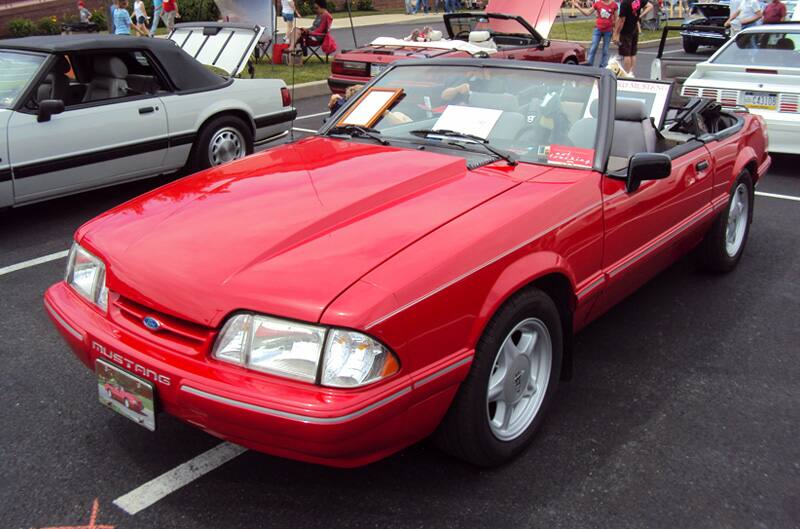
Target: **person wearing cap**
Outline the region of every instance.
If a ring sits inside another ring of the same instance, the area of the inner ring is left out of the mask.
[[[79,18],[81,24],[87,24],[91,21],[92,15],[90,10],[86,8],[85,4],[83,0],[79,0],[77,4],[79,12]]]

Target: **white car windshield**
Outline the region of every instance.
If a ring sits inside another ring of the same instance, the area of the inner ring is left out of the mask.
[[[800,68],[800,32],[748,32],[737,35],[735,39],[722,49],[711,62],[721,64],[730,64],[759,67],[787,67]]]
[[[5,50],[0,50],[0,108],[9,108],[14,105],[18,98],[27,86],[45,59],[45,56],[30,54],[13,52]]]
[[[374,84],[370,92],[385,90],[401,92],[398,97],[383,107],[379,94],[362,93],[360,98],[337,123],[366,125],[387,140],[424,141],[446,147],[452,142],[459,143],[452,148],[467,148],[480,152],[479,146],[460,141],[457,134],[471,135],[482,143],[510,153],[521,162],[588,167],[593,165],[597,124],[597,105],[589,104],[598,98],[598,83],[595,77],[534,70],[493,67],[441,65],[399,66],[390,71]],[[436,135],[434,131],[449,131],[447,139]],[[373,112],[376,118],[368,118]]]

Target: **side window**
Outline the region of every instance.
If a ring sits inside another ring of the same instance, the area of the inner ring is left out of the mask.
[[[32,95],[32,99],[25,105],[30,109],[36,110],[40,101],[50,99],[63,100],[66,106],[70,104],[76,99],[80,100],[82,96],[82,90],[79,83],[77,83],[70,59],[65,55],[57,55],[54,61]]]
[[[87,103],[145,95],[154,94],[166,88],[147,55],[140,51],[125,51],[113,53],[81,54],[78,60],[81,66],[80,73],[85,85],[85,91],[81,99],[74,104]]]

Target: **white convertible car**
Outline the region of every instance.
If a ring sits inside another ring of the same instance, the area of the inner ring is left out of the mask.
[[[185,167],[199,169],[223,163],[252,153],[254,145],[286,134],[296,113],[288,90],[282,80],[262,79],[236,79],[213,73],[170,40],[115,36],[79,35],[0,40],[0,208],[25,204],[95,188],[172,172]],[[247,59],[249,46],[239,46],[239,56],[229,62],[240,64]],[[233,34],[228,41],[243,38]],[[220,46],[218,56],[226,54]]]
[[[745,29],[730,40],[706,61],[696,65],[696,69],[686,80],[682,88],[682,95],[686,97],[701,97],[715,99],[724,105],[746,107],[752,113],[762,116],[766,122],[769,135],[769,152],[800,154],[800,59],[800,24],[775,24],[757,26]]]

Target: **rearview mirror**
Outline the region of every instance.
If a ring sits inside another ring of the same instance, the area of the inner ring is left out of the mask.
[[[629,162],[626,181],[626,189],[628,193],[633,193],[638,189],[643,181],[663,179],[669,177],[671,173],[671,159],[668,155],[661,153],[639,153],[632,156]]]
[[[65,108],[64,102],[62,100],[50,99],[39,101],[39,105],[37,119],[38,122],[45,122],[50,120],[51,116],[62,113]]]

